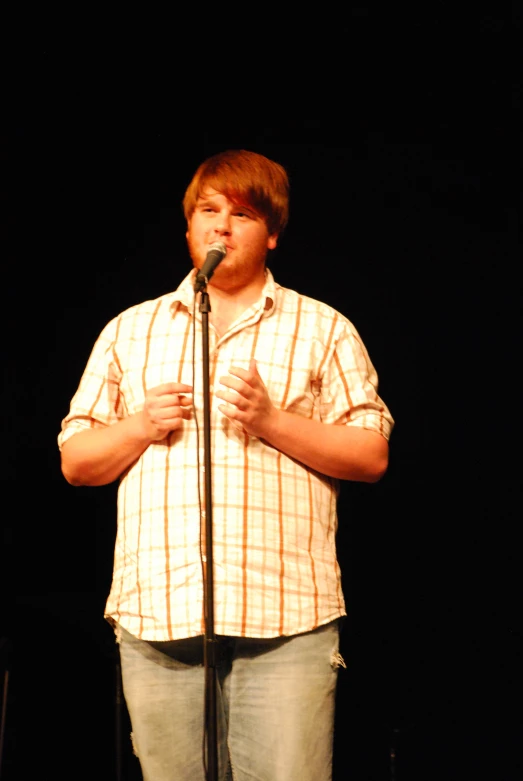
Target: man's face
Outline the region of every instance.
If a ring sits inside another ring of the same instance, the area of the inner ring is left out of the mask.
[[[202,266],[211,245],[217,241],[222,241],[227,249],[227,254],[215,271],[210,282],[214,287],[231,290],[263,280],[267,250],[276,248],[277,234],[270,235],[264,220],[247,206],[239,206],[217,191],[208,188],[199,198],[194,211],[188,222],[187,238],[189,250],[194,265],[198,270]]]

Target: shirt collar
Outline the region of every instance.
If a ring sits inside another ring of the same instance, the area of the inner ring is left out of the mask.
[[[192,269],[182,281],[177,289],[173,292],[170,306],[173,310],[177,305],[181,304],[186,307],[189,312],[192,312],[195,297],[194,288],[195,269]],[[276,284],[273,276],[270,270],[266,267],[265,274],[265,281],[259,301],[258,305],[263,307],[265,315],[270,315],[274,310],[276,299]]]

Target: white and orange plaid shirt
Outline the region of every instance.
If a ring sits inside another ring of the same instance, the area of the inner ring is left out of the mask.
[[[338,481],[306,467],[262,441],[239,431],[217,408],[221,401],[214,398],[213,383],[234,365],[248,368],[253,357],[273,403],[279,408],[332,425],[360,426],[390,436],[394,421],[377,391],[377,375],[354,325],[332,307],[277,285],[268,270],[262,296],[221,337],[209,326],[213,549],[214,630],[217,635],[269,638],[306,632],[346,614],[336,549]],[[97,340],[58,437],[59,446],[76,433],[88,428],[109,426],[142,409],[146,390],[168,381],[194,385],[194,409],[182,430],[149,445],[140,458],[120,477],[113,578],[104,616],[139,638],[156,641],[191,637],[205,633],[202,553],[204,465],[201,322],[198,303],[194,310],[193,270],[176,291],[132,307],[110,321]]]

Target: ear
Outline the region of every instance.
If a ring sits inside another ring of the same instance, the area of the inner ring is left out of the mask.
[[[276,248],[278,239],[278,233],[274,233],[269,236],[267,242],[267,246],[269,250],[272,250]]]

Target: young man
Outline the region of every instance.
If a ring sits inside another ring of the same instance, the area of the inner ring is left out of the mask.
[[[119,479],[118,524],[112,585],[104,614],[115,629],[121,657],[124,693],[132,724],[134,744],[146,781],[197,780],[205,778],[202,748],[205,727],[203,645],[205,629],[201,491],[204,481],[203,418],[200,293],[195,293],[195,277],[214,243],[223,242],[227,252],[206,285],[211,305],[209,336],[214,589],[214,628],[219,640],[217,687],[219,778],[232,771],[235,781],[327,781],[331,778],[335,689],[339,664],[339,621],[346,614],[335,547],[337,480],[377,482],[387,470],[392,417],[378,394],[376,373],[354,325],[332,307],[279,286],[266,266],[267,253],[275,247],[288,219],[288,177],[280,165],[254,152],[233,149],[211,157],[198,168],[184,196],[188,248],[194,267],[175,292],[133,307],[111,320],[98,338],[59,436],[63,474],[72,485],[102,485]]]

